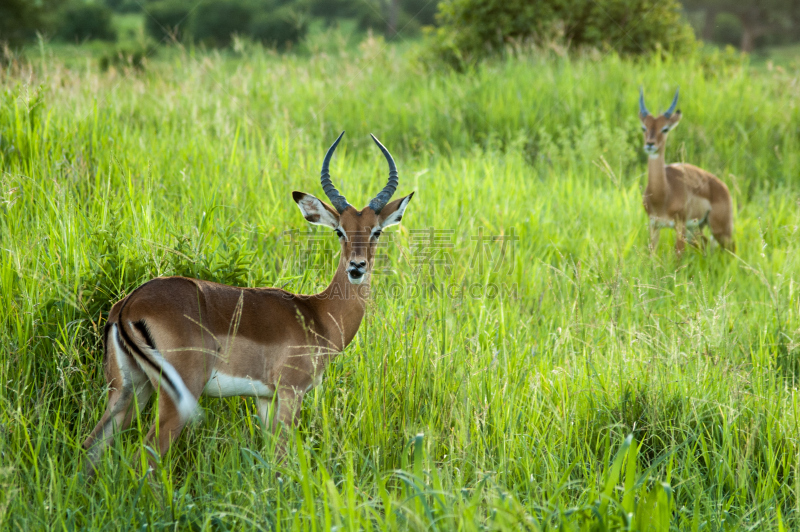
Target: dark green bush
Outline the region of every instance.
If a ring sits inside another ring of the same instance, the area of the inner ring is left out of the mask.
[[[41,24],[41,12],[33,3],[28,0],[3,0],[0,4],[0,41],[9,41],[13,46],[34,37],[36,32]]]
[[[142,11],[142,5],[136,0],[105,0],[105,5],[109,7],[112,10],[119,13],[133,13]]]
[[[163,39],[170,39],[174,38],[180,40],[184,35],[184,30],[189,24],[190,5],[180,0],[163,0],[147,5],[147,16],[145,20],[145,29],[148,35],[159,41]]]
[[[558,38],[574,46],[587,46],[605,49],[612,48],[623,54],[649,53],[658,49],[685,51],[694,47],[695,41],[691,27],[683,20],[678,0],[541,0],[534,2],[527,0],[442,0],[437,17],[440,27],[433,35],[432,47],[436,55],[448,62],[458,65],[473,62],[489,54],[502,50],[509,44],[529,41],[540,43]]]
[[[192,14],[192,34],[195,40],[214,46],[227,46],[231,41],[232,34],[248,34],[254,13],[254,4],[243,0],[209,0],[200,4]]]
[[[59,38],[69,41],[98,40],[114,41],[117,37],[112,24],[112,12],[106,5],[76,3],[69,3],[61,12],[59,17],[57,34]]]
[[[306,15],[290,6],[283,6],[271,12],[263,12],[256,15],[250,26],[250,35],[264,44],[282,49],[297,43],[304,37],[308,28]]]
[[[357,20],[359,29],[363,30],[370,29],[393,36],[390,27],[390,21],[394,20],[396,32],[406,35],[414,34],[419,32],[420,27],[434,25],[437,8],[438,0],[297,0],[295,4],[304,4],[312,16],[325,18],[327,24],[332,24],[338,19],[345,18]],[[396,12],[392,13],[395,8]]]
[[[331,23],[338,18],[343,17],[351,18],[357,16],[360,5],[352,0],[308,0],[308,7],[312,16],[325,18],[328,23]]]
[[[354,11],[355,18],[358,22],[358,28],[362,30],[371,29],[385,32],[388,24],[388,17],[380,5],[371,5],[370,3],[364,2],[356,7]]]
[[[739,46],[741,42],[743,30],[741,21],[735,15],[728,13],[720,13],[715,17],[713,38],[714,42],[728,45]]]
[[[438,1],[434,0],[404,0],[402,7],[406,13],[421,25],[426,26],[430,26],[436,24],[436,14],[438,5]]]
[[[13,47],[35,39],[37,32],[52,36],[54,31],[57,27],[56,21],[66,0],[0,0],[0,43],[8,43]]]

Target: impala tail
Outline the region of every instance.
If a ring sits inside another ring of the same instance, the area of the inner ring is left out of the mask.
[[[112,326],[112,340],[130,354],[152,382],[156,388],[160,388],[166,392],[174,402],[181,420],[185,422],[199,416],[199,412],[197,400],[187,387],[177,370],[167,361],[157,349],[146,325],[143,321],[137,322],[127,322],[127,327],[121,321]]]

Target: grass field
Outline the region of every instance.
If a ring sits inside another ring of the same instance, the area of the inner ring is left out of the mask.
[[[332,42],[315,54],[283,57],[245,44],[235,53],[163,50],[140,71],[100,70],[94,60],[62,62],[47,45],[2,72],[0,96],[0,526],[7,529],[388,530],[556,530],[787,530],[800,528],[800,232],[800,70],[756,69],[702,55],[681,60],[628,60],[596,54],[567,59],[554,52],[527,52],[463,74],[424,70],[413,46],[398,49],[370,38],[354,49]],[[393,153],[400,169],[399,195],[417,191],[400,228],[391,229],[367,318],[351,346],[330,366],[322,385],[307,395],[290,459],[279,467],[270,457],[275,441],[260,428],[252,399],[201,400],[206,417],[186,431],[155,472],[143,477],[144,464],[131,464],[154,413],[149,408],[104,458],[96,482],[83,479],[81,443],[106,407],[100,335],[110,305],[152,276],[182,274],[245,286],[277,286],[308,293],[326,285],[336,265],[336,240],[328,230],[311,230],[290,198],[293,189],[323,197],[318,177],[324,151],[342,129],[348,132],[331,165],[334,182],[353,204],[364,205],[386,182],[385,162],[367,135],[374,132]],[[735,197],[737,255],[692,250],[679,262],[673,252],[674,235],[665,231],[656,255],[650,256],[640,190],[647,177],[636,103],[639,84],[646,88],[650,110],[665,109],[678,85],[684,118],[667,143],[667,160],[692,162],[721,176]]]

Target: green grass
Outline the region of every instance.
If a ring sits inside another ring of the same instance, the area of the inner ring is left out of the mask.
[[[113,24],[119,41],[125,41],[142,42],[145,38],[145,34],[144,23],[147,15],[140,13],[128,13],[124,14],[115,14],[113,18]]]
[[[763,66],[769,69],[776,67],[793,70],[796,70],[800,64],[800,45],[796,44],[790,44],[792,45],[774,46],[759,50],[754,54],[755,64]]]
[[[800,184],[799,71],[763,71],[701,55],[678,61],[528,53],[482,66],[466,75],[426,71],[415,61],[416,47],[397,49],[369,39],[355,49],[283,57],[250,45],[241,53],[164,50],[140,73],[98,69],[95,60],[68,67],[46,46],[1,74],[0,100],[0,525],[10,529],[380,529],[640,529],[667,530],[787,530],[800,528],[800,396],[800,276],[798,190]],[[84,459],[80,445],[105,408],[100,335],[110,304],[155,275],[184,274],[246,286],[279,286],[305,293],[327,283],[336,264],[333,235],[309,230],[289,195],[294,188],[321,196],[318,173],[324,151],[342,128],[348,132],[332,164],[333,181],[352,203],[365,204],[386,182],[385,162],[367,135],[374,132],[392,151],[400,168],[399,194],[417,191],[401,227],[392,230],[370,310],[353,344],[329,367],[323,385],[307,395],[291,459],[280,467],[271,460],[272,438],[261,431],[251,399],[201,400],[206,418],[188,430],[150,477],[131,464],[154,413],[149,408],[104,458],[97,481],[88,484],[78,472]],[[737,254],[689,252],[679,263],[671,248],[675,237],[665,232],[655,256],[650,256],[640,190],[646,179],[636,104],[638,85],[645,85],[650,109],[665,108],[678,84],[684,120],[668,141],[668,160],[686,160],[714,172],[730,185],[735,201]],[[425,229],[449,243],[434,271],[418,268]],[[487,246],[483,265],[475,254],[478,235],[518,237],[501,263],[499,241]],[[293,247],[285,231],[301,231]]]

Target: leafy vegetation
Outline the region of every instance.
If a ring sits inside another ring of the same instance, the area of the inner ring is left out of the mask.
[[[113,28],[111,10],[103,5],[74,2],[66,5],[59,17],[58,32],[58,37],[66,41],[72,41],[99,40],[112,41],[116,39],[116,34]]]
[[[554,39],[572,44],[577,47],[586,46],[603,49],[613,49],[625,54],[648,54],[662,49],[685,53],[693,48],[694,38],[691,28],[681,17],[679,1],[675,0],[654,2],[650,0],[623,1],[609,0],[587,2],[582,0],[552,0],[533,2],[522,0],[445,0],[440,3],[438,18],[441,27],[435,33],[435,52],[447,62],[459,65],[473,63],[489,54],[505,50],[509,44],[526,42],[547,43]]]
[[[263,43],[280,49],[301,42],[308,29],[308,23],[306,15],[290,6],[285,6],[269,14],[261,14],[256,16],[250,24],[250,35],[255,39]]]
[[[0,4],[0,43],[15,46],[27,41],[35,40],[37,31],[45,31],[51,28],[52,22],[47,15],[56,11],[63,4],[63,0],[42,0],[35,2],[27,0],[6,0]]]
[[[193,38],[197,41],[216,46],[228,46],[235,34],[247,35],[268,45],[275,45],[280,48],[300,42],[307,30],[306,11],[304,7],[292,2],[256,2],[239,0],[212,0],[201,3],[190,15],[189,22]]]
[[[752,52],[758,44],[783,44],[800,39],[800,4],[793,0],[762,0],[758,2],[743,2],[736,0],[682,0],[687,10],[701,13],[703,18],[700,34],[705,40],[728,43],[734,35],[736,43],[744,52]]]
[[[800,527],[800,446],[797,439],[800,314],[798,67],[766,70],[698,53],[636,60],[608,55],[525,53],[477,65],[468,76],[423,70],[413,59],[418,53],[368,38],[356,50],[333,48],[344,39],[330,38],[328,52],[306,57],[277,55],[254,45],[243,55],[172,48],[159,53],[144,71],[69,67],[44,43],[28,61],[14,62],[0,74],[0,527],[11,529],[102,529],[303,530],[500,530],[791,530]],[[342,129],[348,132],[330,167],[337,186],[354,203],[364,202],[386,182],[385,163],[367,135],[374,132],[393,152],[400,170],[399,193],[418,191],[400,228],[383,235],[387,242],[368,315],[352,345],[330,366],[322,385],[307,396],[288,462],[272,461],[273,438],[261,431],[251,399],[201,400],[206,419],[187,430],[156,471],[146,476],[132,458],[147,445],[142,436],[154,413],[151,405],[105,457],[97,481],[88,484],[78,473],[83,459],[80,444],[102,413],[105,399],[100,336],[109,305],[152,276],[182,274],[247,286],[276,286],[307,293],[326,285],[334,269],[336,243],[329,231],[309,230],[289,195],[294,188],[321,196],[318,174],[323,152]],[[699,164],[728,182],[735,200],[737,256],[695,250],[676,263],[667,233],[654,256],[647,251],[647,227],[639,193],[646,174],[636,104],[639,85],[645,85],[651,107],[665,106],[679,84],[684,119],[669,141],[668,159]]]
[[[148,15],[145,19],[145,28],[148,34],[159,42],[165,39],[175,39],[180,40],[185,33],[184,29],[189,23],[190,7],[184,2],[177,0],[162,0],[148,5]]]

